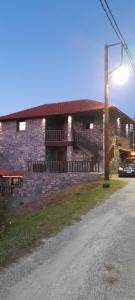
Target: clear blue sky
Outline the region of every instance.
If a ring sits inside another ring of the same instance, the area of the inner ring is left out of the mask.
[[[15,0],[6,0],[0,2],[0,101],[1,115],[16,111],[41,104],[73,99],[89,98],[103,101],[103,48],[105,43],[116,42],[118,41],[110,26],[100,5],[98,0],[25,0],[21,1]],[[135,57],[135,0],[125,0],[121,1],[113,0],[108,0],[109,3],[132,52]],[[110,82],[110,102],[115,104],[121,109],[131,116],[135,116],[135,75],[131,74],[129,82],[123,87],[116,87]],[[118,49],[110,52],[110,58],[111,66],[115,67],[119,62]]]

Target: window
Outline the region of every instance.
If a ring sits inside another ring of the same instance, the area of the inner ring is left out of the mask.
[[[25,131],[26,129],[26,121],[19,121],[18,124],[17,128],[19,132],[20,131]]]
[[[89,126],[90,129],[93,129],[93,123],[90,123]]]
[[[93,129],[94,125],[95,124],[91,123],[87,122],[85,125],[85,129]]]

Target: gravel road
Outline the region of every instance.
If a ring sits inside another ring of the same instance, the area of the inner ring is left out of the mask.
[[[128,179],[128,184],[122,189],[115,193],[105,202],[91,211],[86,215],[82,217],[81,221],[74,223],[74,225],[67,227],[55,237],[44,241],[42,245],[32,254],[22,259],[16,264],[14,264],[0,274],[0,300],[88,300],[135,300],[135,179]]]

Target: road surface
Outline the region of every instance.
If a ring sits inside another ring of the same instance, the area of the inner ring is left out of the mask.
[[[0,300],[88,300],[126,300],[135,299],[135,179],[129,179],[128,184],[121,190],[115,193],[105,202],[91,211],[86,215],[82,217],[81,221],[67,227],[55,237],[46,240],[33,254],[29,255],[7,269],[0,274]]]

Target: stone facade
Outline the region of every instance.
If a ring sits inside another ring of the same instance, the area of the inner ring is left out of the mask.
[[[88,138],[89,138],[90,142],[102,145],[103,143],[103,114],[95,115],[94,115],[91,113],[89,117],[89,119],[84,117],[83,118],[79,120],[79,118],[75,118],[74,121],[73,125],[73,129],[77,131],[84,131],[84,134],[87,134]],[[86,125],[91,123],[93,124],[93,128],[91,130],[90,128],[86,129]]]
[[[0,169],[21,170],[25,170],[24,182],[23,187],[14,189],[13,205],[18,205],[22,202],[29,202],[38,199],[39,195],[42,196],[47,197],[53,192],[59,191],[65,187],[83,181],[97,179],[98,174],[86,173],[64,173],[60,174],[48,173],[26,173],[26,164],[28,160],[34,160],[36,161],[41,160],[45,161],[47,156],[47,160],[55,160],[58,156],[53,153],[59,150],[65,154],[63,160],[74,161],[89,161],[94,154],[89,150],[78,147],[73,140],[72,130],[78,132],[82,132],[83,136],[88,140],[89,144],[96,144],[98,148],[98,154],[97,159],[100,164],[100,170],[103,169],[103,112],[88,112],[80,115],[76,114],[72,116],[64,116],[63,119],[58,120],[58,127],[57,124],[57,119],[53,118],[48,119],[40,118],[30,119],[26,120],[26,131],[18,131],[18,121],[14,120],[0,123]],[[64,146],[57,145],[52,151],[50,146],[45,146],[45,130],[66,130],[67,134],[67,140]],[[110,146],[113,142],[113,138],[117,133],[119,128],[117,128],[117,120],[118,116],[114,115],[110,115]],[[123,121],[119,134],[123,135],[127,143],[128,141],[128,136],[126,132],[126,121]],[[89,128],[89,123],[92,126]]]
[[[50,195],[60,191],[65,188],[81,182],[87,182],[99,179],[100,174],[96,173],[65,173],[59,174],[53,173],[49,174],[45,173],[26,173],[25,177],[24,178],[24,183],[22,188],[15,188],[13,197],[12,197],[10,205],[14,207],[18,206],[23,203],[28,203],[32,201],[37,201],[40,197],[40,200],[43,196],[44,201],[46,198],[47,200]]]
[[[78,117],[78,116],[74,118],[73,127],[74,130],[78,132],[83,132],[83,136],[86,137],[89,142],[89,143],[96,144],[98,149],[98,156],[97,158],[100,164],[101,169],[103,166],[103,115],[101,112],[100,114],[90,113],[88,118],[88,114],[86,117]],[[91,159],[93,155],[94,154],[89,151],[84,150],[86,149],[74,149],[73,156],[73,160],[89,160]],[[89,123],[93,124],[93,128],[86,129],[87,126],[85,125],[91,124]]]
[[[29,159],[38,160],[45,160],[45,125],[43,119],[32,119],[26,121],[26,130],[24,131],[18,131],[17,128],[17,121],[13,121],[3,122],[1,123],[0,132],[0,163],[1,167],[0,168],[13,169],[25,169],[26,165],[26,161]]]
[[[17,169],[26,169],[26,161],[30,159],[33,160],[46,160],[46,154],[47,152],[47,156],[51,161],[51,148],[48,147],[46,151],[45,146],[45,132],[46,128],[54,130],[57,129],[56,122],[57,124],[57,119],[45,119],[41,118],[37,119],[26,120],[26,131],[17,131],[17,121],[14,120],[10,121],[5,121],[1,123],[0,128],[0,168]],[[72,129],[78,132],[83,132],[83,135],[88,139],[89,143],[95,143],[99,146],[98,155],[98,159],[102,167],[103,165],[103,113],[90,112],[89,114],[78,115],[64,117],[61,123],[59,124],[63,126],[63,130],[67,130],[67,139],[69,143],[73,141],[72,133]],[[121,121],[120,119],[120,129],[118,128],[117,123],[118,115],[110,115],[110,146],[113,142],[114,136],[118,134],[121,135],[121,142],[124,146],[128,148],[129,144],[128,134],[126,131],[126,127],[127,125],[125,120]],[[66,152],[65,158],[69,161],[72,160],[90,160],[93,154],[85,149],[79,148],[69,144],[62,150]],[[93,123],[93,128],[86,129],[86,124]],[[59,149],[63,149],[59,147]]]
[[[131,125],[127,124],[126,120],[122,120],[118,115],[113,115],[115,116],[110,116],[110,145],[115,143],[113,142],[115,141],[117,145],[117,141],[118,142],[118,146],[122,146],[123,148],[128,149],[130,145],[129,143],[130,139],[130,126]]]

